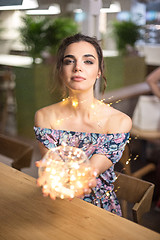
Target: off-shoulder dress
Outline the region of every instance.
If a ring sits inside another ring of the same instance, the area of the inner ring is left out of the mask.
[[[86,196],[82,199],[97,206],[107,210],[120,216],[121,216],[121,210],[119,202],[114,191],[113,182],[117,179],[114,171],[114,167],[115,163],[119,161],[121,157],[126,144],[129,139],[129,133],[118,133],[108,134],[92,133],[80,132],[61,130],[57,130],[46,128],[34,127],[34,129],[37,140],[41,142],[45,147],[49,149],[54,148],[60,145],[64,142],[70,146],[74,146],[75,147],[80,148],[85,152],[89,159],[95,154],[105,155],[106,157],[112,161],[113,165],[107,170],[101,174],[97,178],[97,187],[93,188],[91,194],[85,195]]]

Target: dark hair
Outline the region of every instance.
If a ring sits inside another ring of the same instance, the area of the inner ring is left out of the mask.
[[[63,60],[64,54],[65,51],[68,46],[73,43],[84,41],[89,43],[92,44],[96,51],[98,56],[99,64],[99,68],[101,72],[101,75],[104,81],[104,91],[106,87],[106,79],[104,75],[104,63],[102,50],[96,37],[93,37],[87,36],[79,33],[68,37],[64,39],[59,47],[57,54],[56,74],[56,77],[60,83],[62,88],[64,89],[64,86],[62,81],[59,77],[59,75],[62,69],[63,64]]]

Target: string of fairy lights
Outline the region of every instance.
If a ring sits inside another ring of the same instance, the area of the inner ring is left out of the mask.
[[[61,170],[56,169],[54,164],[54,168],[53,170],[53,166],[48,166],[44,169],[45,168],[41,168],[40,175],[40,177],[45,170],[46,178],[48,178],[48,185],[45,183],[43,187],[44,190],[48,190],[50,187],[50,191],[54,190],[61,199],[65,198],[65,196],[72,198],[76,196],[74,190],[78,188],[83,190],[84,185],[84,181],[86,185],[86,179],[90,174],[91,169],[87,166],[87,168],[82,167],[84,168],[77,167],[77,169],[72,168],[69,174],[73,174],[71,176],[67,175],[68,180],[69,188],[64,187],[63,184],[65,180],[66,176],[66,172],[62,170],[62,166],[58,168]],[[97,106],[99,109],[99,104],[106,104],[105,101],[107,100],[103,99],[102,100],[98,100],[98,103],[92,103],[90,106],[90,110],[94,111],[93,112],[94,119],[97,123],[98,127],[101,128],[101,122],[96,118],[98,117],[97,110]],[[74,97],[69,97],[62,99],[62,101],[65,105],[68,101],[71,101],[73,107],[76,108],[81,104],[87,102],[87,100],[83,100],[79,102],[77,101],[79,100],[72,98]],[[56,120],[56,126],[60,126],[63,122],[72,118],[72,115],[62,118]],[[130,161],[132,160],[136,161],[139,156],[140,155],[137,155],[133,158],[131,153],[129,157],[125,163],[126,165],[130,164]],[[112,198],[112,192],[113,190],[109,191],[109,189],[105,194],[108,199]],[[71,149],[69,152],[69,157],[71,157],[70,161],[72,162],[73,155],[75,158],[75,152],[71,153]],[[97,197],[97,195],[95,201],[98,205],[98,200],[100,201],[103,196],[101,197]],[[118,191],[120,187],[119,187],[113,191],[115,192]],[[122,100],[118,100],[114,103],[119,103]],[[50,160],[48,161],[46,165],[51,164]],[[109,103],[108,106],[111,106],[113,103]],[[121,170],[121,171],[125,171],[125,167]],[[128,141],[128,143],[130,142],[131,138],[131,136]],[[116,181],[119,176],[120,175],[116,176]],[[135,139],[139,138],[136,135]],[[109,98],[111,100],[113,96]],[[75,166],[75,163],[72,165]]]

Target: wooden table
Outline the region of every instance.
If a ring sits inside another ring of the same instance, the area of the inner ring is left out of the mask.
[[[140,239],[141,240],[160,240],[160,234],[157,233],[130,221],[101,209],[79,199],[74,199],[71,201],[58,199],[54,201],[49,198],[45,198],[42,196],[41,189],[36,186],[36,179],[6,165],[0,162],[0,239],[7,240],[66,240],[118,240],[123,239],[136,240]]]

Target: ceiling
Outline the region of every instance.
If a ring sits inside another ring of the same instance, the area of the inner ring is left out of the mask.
[[[80,8],[81,6],[81,1],[83,0],[37,0],[39,5],[39,9],[48,9],[49,6],[54,4],[56,3],[60,5],[61,11],[63,13],[68,11],[68,9],[72,9],[72,10],[76,8]],[[111,2],[112,2],[113,4],[114,0],[102,0],[103,4],[103,8],[104,6],[105,8],[110,6]],[[145,3],[158,2],[160,5],[160,0],[137,0],[137,2]],[[21,1],[23,0],[0,0],[0,3],[5,3],[7,6],[7,2],[10,5],[9,3],[14,2]],[[132,2],[134,0],[116,0],[120,2],[120,4],[125,5]],[[85,0],[87,1],[89,0]]]
[[[51,5],[56,3],[59,4],[60,4],[60,5],[63,9],[63,5],[64,6],[71,3],[80,4],[80,0],[37,0],[39,4],[39,8],[46,8]]]
[[[59,4],[62,11],[66,9],[67,5],[73,5],[77,7],[80,7],[81,3],[81,0],[37,0],[39,4],[39,8],[43,9],[47,8],[46,9],[51,5],[55,3]],[[115,1],[111,0],[102,0],[103,4],[103,7],[109,7],[112,1],[113,2]],[[160,3],[160,0],[137,0],[137,2],[145,3],[158,2]],[[122,1],[124,5],[125,1],[123,0],[118,0],[121,4]],[[134,0],[128,0],[127,1],[131,2]]]
[[[48,6],[52,4],[57,3],[61,5],[65,5],[71,3],[79,4],[80,5],[81,0],[37,0],[39,4],[40,7],[43,7]],[[137,0],[137,2],[147,3],[152,2],[160,2],[160,0]],[[105,5],[111,5],[109,4],[113,1],[111,0],[102,0],[104,6]],[[126,1],[130,1],[132,0],[128,0]],[[121,2],[121,0],[118,1]]]

